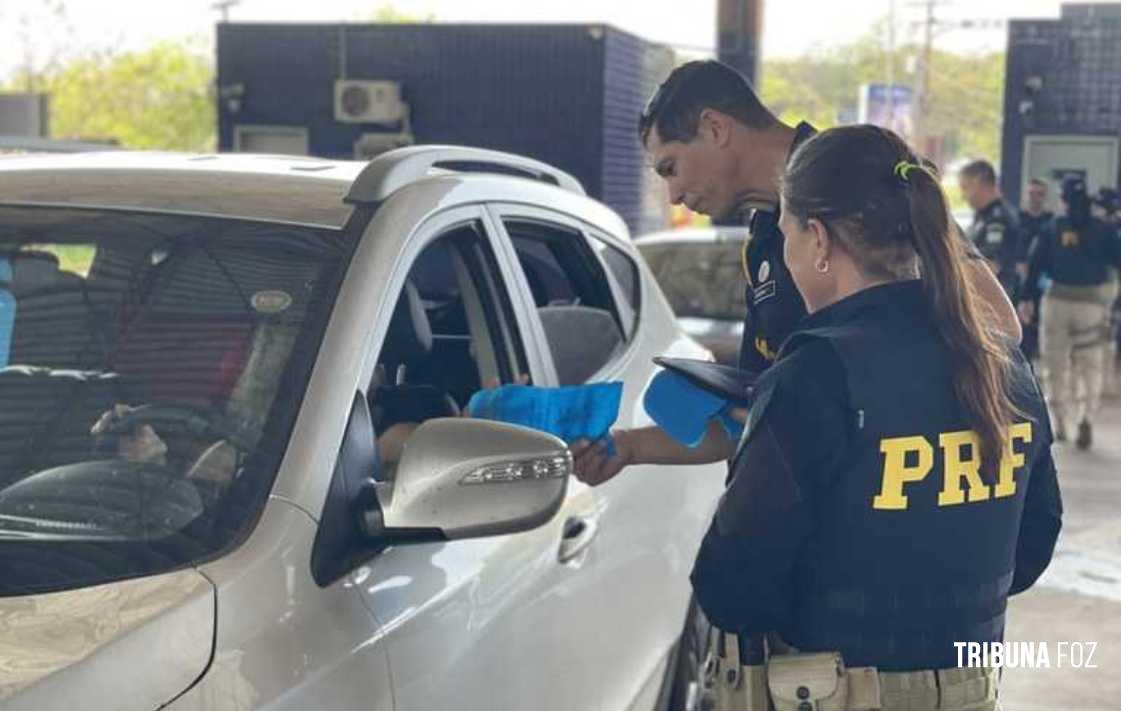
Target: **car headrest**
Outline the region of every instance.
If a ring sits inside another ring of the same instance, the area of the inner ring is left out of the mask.
[[[17,251],[9,254],[9,262],[11,270],[11,281],[10,288],[12,292],[17,294],[55,285],[62,279],[62,274],[59,269],[59,261],[57,256],[51,253],[42,251]]]
[[[433,338],[430,324],[418,290],[411,280],[407,280],[394,311],[383,350],[398,362],[411,358],[428,354],[432,350]]]
[[[578,305],[554,305],[537,308],[553,358],[560,385],[575,385],[584,383],[609,360],[611,356],[624,342],[619,327],[612,314],[606,310]]]

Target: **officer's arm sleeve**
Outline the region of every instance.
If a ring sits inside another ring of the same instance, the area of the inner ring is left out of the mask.
[[[1049,238],[1050,228],[1046,228],[1040,232],[1033,252],[1030,257],[1028,278],[1025,287],[1025,297],[1030,300],[1040,299],[1041,293],[1039,283],[1042,275],[1049,268],[1050,250],[1051,239]]]
[[[1108,226],[1106,235],[1108,242],[1111,246],[1110,254],[1113,263],[1116,268],[1121,269],[1121,228]]]
[[[739,356],[739,370],[754,372],[761,372],[767,369],[771,364],[756,347],[756,339],[759,334],[755,326],[755,319],[750,311],[745,317]],[[749,286],[747,298],[749,304],[752,297]]]
[[[846,448],[848,434],[843,407],[844,387],[838,360],[825,341],[805,346],[793,355],[805,367],[784,368],[764,410],[752,428],[750,421],[746,444],[735,462],[732,480],[718,506],[716,515],[702,543],[691,578],[698,603],[715,626],[744,636],[789,628],[795,598],[794,573],[799,554],[814,528],[813,501]],[[828,349],[828,358],[821,357],[822,349]]]
[[[1010,594],[1015,595],[1031,587],[1050,563],[1059,532],[1061,528],[1062,504],[1055,465],[1048,445],[1030,474],[1017,544],[1015,570]]]
[[[1015,262],[1022,263],[1027,261],[1029,254],[1029,249],[1031,241],[1031,237],[1022,225],[1008,226],[1013,233],[1016,247],[1016,253]]]

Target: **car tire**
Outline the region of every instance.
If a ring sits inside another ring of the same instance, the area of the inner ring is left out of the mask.
[[[668,701],[663,707],[667,711],[711,711],[711,700],[704,693],[704,668],[712,626],[695,600],[691,600],[685,624],[671,660],[671,665],[667,671],[666,684],[669,688]]]

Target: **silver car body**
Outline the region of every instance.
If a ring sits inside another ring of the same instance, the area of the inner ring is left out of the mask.
[[[591,379],[623,381],[624,395],[617,427],[649,424],[640,398],[654,371],[653,356],[707,357],[683,332],[615,213],[574,191],[519,177],[432,171],[391,191],[364,229],[332,313],[270,497],[249,537],[229,554],[179,572],[42,595],[0,598],[0,705],[7,709],[87,708],[205,710],[278,709],[653,709],[690,603],[688,572],[723,483],[724,467],[636,467],[595,490],[571,479],[561,511],[545,525],[524,533],[463,541],[391,546],[325,588],[317,585],[310,571],[311,553],[355,393],[368,389],[395,302],[412,260],[443,228],[466,218],[481,220],[497,256],[536,385],[556,384],[557,375],[530,290],[502,221],[504,216],[551,220],[612,244],[639,265],[641,291],[636,331],[625,348]],[[340,229],[354,212],[344,200],[367,165],[283,157],[122,153],[20,158],[0,162],[0,202],[223,216]],[[575,522],[583,533],[577,540],[565,536]]]

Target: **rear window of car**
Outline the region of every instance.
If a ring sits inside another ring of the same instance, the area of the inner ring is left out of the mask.
[[[669,301],[677,316],[719,320],[740,321],[746,312],[745,288],[747,283],[743,277],[739,242],[698,243],[694,242],[683,242],[678,244],[668,243],[640,245],[639,250],[651,269],[659,285]]]
[[[336,231],[216,219],[103,211],[4,207],[0,209],[0,567],[0,596],[59,590],[174,569],[211,556],[239,540],[264,503],[283,454],[348,252]]]

